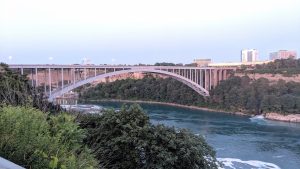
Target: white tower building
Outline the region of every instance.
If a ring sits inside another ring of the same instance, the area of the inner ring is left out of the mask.
[[[258,51],[255,49],[243,49],[241,52],[241,62],[254,62],[258,61]]]

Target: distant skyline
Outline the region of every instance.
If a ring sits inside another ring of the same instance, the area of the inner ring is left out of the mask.
[[[257,49],[259,53],[259,60],[268,60],[270,52],[274,52],[282,49],[295,50],[300,55],[300,0],[212,0],[208,1],[202,0],[153,0],[149,1],[137,0],[111,0],[107,1],[95,0],[43,0],[0,0],[0,62],[13,63],[42,63],[71,64],[80,63],[86,57],[96,64],[136,64],[140,63],[151,64],[158,62],[191,63],[194,59],[205,58],[211,58],[213,62],[240,62],[241,49]]]

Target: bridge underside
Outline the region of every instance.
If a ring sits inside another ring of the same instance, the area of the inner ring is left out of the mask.
[[[27,74],[33,86],[43,88],[45,93],[47,93],[49,101],[52,101],[56,98],[77,88],[86,84],[91,83],[110,77],[118,76],[122,74],[135,73],[139,72],[144,73],[152,73],[165,75],[173,78],[185,84],[194,90],[199,94],[203,96],[209,96],[209,90],[216,86],[222,80],[227,79],[229,70],[233,68],[210,68],[188,67],[157,66],[126,66],[122,67],[118,66],[94,66],[72,65],[53,66],[49,65],[41,65],[37,66],[29,65],[10,65],[10,68],[23,74]]]

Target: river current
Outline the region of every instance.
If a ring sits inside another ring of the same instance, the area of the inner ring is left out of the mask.
[[[275,169],[279,168],[284,169],[300,169],[300,124],[271,121],[258,117],[251,118],[242,116],[232,115],[224,113],[210,112],[200,110],[196,110],[156,104],[140,104],[149,116],[152,123],[155,124],[163,124],[169,126],[173,126],[176,128],[186,128],[197,134],[204,136],[208,143],[216,150],[218,160],[223,162],[225,169]],[[124,103],[114,102],[100,102],[96,105],[118,109]]]

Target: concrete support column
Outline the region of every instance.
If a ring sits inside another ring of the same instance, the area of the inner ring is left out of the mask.
[[[35,87],[39,86],[38,85],[38,68],[35,68]]]
[[[222,69],[218,71],[220,72],[219,73],[218,84],[219,85],[221,80],[223,80],[223,73]]]
[[[48,68],[48,78],[49,92],[50,97],[52,93],[52,91],[50,90],[52,90],[51,86],[52,82],[51,75],[51,70],[52,69]]]
[[[46,83],[47,79],[46,81],[47,77],[46,79],[47,75],[47,69],[44,69],[44,92],[46,95],[47,91],[46,87]]]
[[[61,87],[63,90],[64,86],[64,70],[65,69],[61,68]]]
[[[95,67],[94,71],[94,75],[96,78],[97,74],[97,69]]]
[[[194,69],[194,77],[195,75],[194,79],[195,77],[195,81],[198,85],[198,79],[197,74],[198,76],[198,70],[196,69]]]
[[[87,77],[87,70],[88,69],[84,68],[84,78],[86,81]]]
[[[195,80],[197,84],[199,84],[198,77],[198,71],[199,70],[195,69]]]
[[[21,68],[21,75],[24,75],[24,70],[25,69]]]
[[[77,83],[76,82],[76,69],[74,67],[73,72],[73,84]]]
[[[202,70],[200,68],[199,72],[200,70],[200,77],[199,75],[200,80],[199,84],[201,84],[199,85],[203,87],[203,83]]]
[[[34,81],[33,74],[33,68],[31,68],[31,86],[34,86],[34,82],[32,81]]]
[[[214,69],[213,74],[213,87],[216,87],[218,83],[218,70],[216,69]]]
[[[225,70],[227,69],[223,70],[223,80],[226,80],[227,78],[227,70]]]
[[[55,75],[56,79],[56,88],[60,87],[59,86],[59,69],[54,69],[56,72],[56,77]]]
[[[212,71],[213,70],[209,69],[209,90],[211,90],[212,84]]]
[[[210,87],[210,79],[209,74],[210,70],[205,69],[204,72],[205,77],[204,78],[205,80],[204,85],[206,86],[204,86],[206,90],[209,90],[210,89],[209,85]]]

